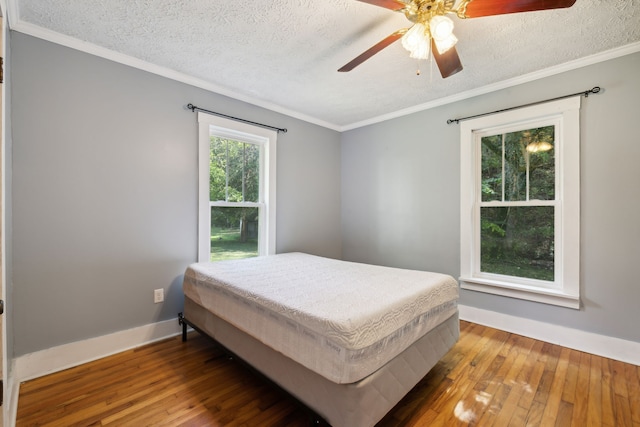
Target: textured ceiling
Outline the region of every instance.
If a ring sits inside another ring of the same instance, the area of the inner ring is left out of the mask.
[[[337,69],[391,33],[410,24],[402,14],[353,0],[257,0],[251,1],[187,0],[9,0],[8,17],[12,29],[84,49],[93,53],[116,52],[118,58],[134,58],[133,63],[152,64],[213,89],[218,88],[223,93],[336,129],[346,129],[405,111],[431,105],[529,76],[534,76],[585,63],[590,58],[640,51],[640,0],[578,0],[572,8],[462,20],[455,18],[458,52],[464,66],[463,71],[447,79],[441,78],[434,64],[421,60],[421,74],[416,76],[418,62],[410,58],[398,41],[349,73],[337,73]],[[70,43],[74,40],[89,43]]]

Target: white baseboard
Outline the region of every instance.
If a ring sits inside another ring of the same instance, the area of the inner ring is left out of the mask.
[[[18,384],[25,381],[72,367],[156,341],[177,335],[182,332],[177,319],[163,321],[73,343],[66,344],[20,356],[14,359],[14,381]]]
[[[552,324],[491,311],[463,305],[459,305],[460,319],[543,341],[592,354],[633,364],[640,365],[640,343],[602,335]]]
[[[63,345],[20,356],[14,359],[7,387],[7,420],[14,420],[16,416],[20,382],[59,371],[166,338],[180,334],[182,330],[176,319],[168,320],[78,342]],[[463,305],[459,305],[460,319],[547,342],[640,366],[640,343],[583,331],[533,320]]]
[[[179,334],[181,330],[176,318],[82,341],[54,347],[14,358],[12,371],[15,384],[102,358],[120,352]],[[464,305],[458,305],[461,319],[570,348],[629,363],[640,365],[640,343],[588,332]]]

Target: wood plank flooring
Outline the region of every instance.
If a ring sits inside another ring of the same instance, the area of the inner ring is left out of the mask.
[[[377,426],[383,427],[400,426],[450,426],[457,425],[502,426],[617,426],[640,427],[640,367],[462,321],[460,341],[432,370]],[[310,413],[291,397],[237,361],[230,359],[207,338],[192,333],[186,343],[175,337],[24,383],[20,387],[17,426],[309,426]]]

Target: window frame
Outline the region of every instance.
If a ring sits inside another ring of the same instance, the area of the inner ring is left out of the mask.
[[[277,135],[276,131],[204,113],[198,111],[199,133],[198,164],[199,177],[198,190],[198,262],[210,262],[211,228],[211,207],[259,207],[258,234],[258,256],[275,254],[276,250],[276,153]],[[210,175],[210,138],[213,132],[217,136],[260,146],[260,177],[258,202],[244,202],[210,201],[209,185]]]
[[[471,119],[461,123],[461,199],[460,228],[461,269],[460,278],[461,288],[493,294],[577,309],[580,308],[580,158],[579,112],[581,99],[579,96]],[[552,203],[555,207],[554,226],[554,247],[555,253],[553,282],[480,272],[480,235],[481,175],[481,137],[503,131],[508,132],[518,129],[522,130],[538,126],[541,122],[555,125],[556,140],[554,144],[556,168],[556,179],[555,197],[554,201],[541,201],[540,205]]]

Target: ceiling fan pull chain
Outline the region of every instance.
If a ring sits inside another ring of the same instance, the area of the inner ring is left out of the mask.
[[[434,58],[432,54],[429,59],[429,84],[432,85],[433,83],[433,66]]]

